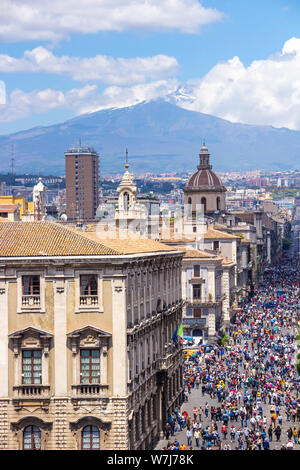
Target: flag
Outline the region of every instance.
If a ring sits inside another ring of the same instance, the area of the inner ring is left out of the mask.
[[[182,322],[178,328],[177,332],[177,336],[182,337],[183,337],[183,325]]]
[[[178,334],[178,326],[176,326],[176,328],[173,334],[172,339],[176,348],[178,348],[178,338],[177,340]]]

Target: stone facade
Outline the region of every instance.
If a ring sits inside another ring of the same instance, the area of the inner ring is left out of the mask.
[[[0,281],[0,349],[0,449],[23,449],[25,444],[48,450],[82,449],[84,440],[86,445],[91,447],[110,450],[143,449],[152,447],[162,431],[168,412],[181,403],[183,394],[181,350],[173,345],[172,336],[176,327],[182,320],[181,279],[181,261],[184,254],[166,247],[166,251],[106,256],[49,256],[14,258],[1,258]],[[82,275],[86,281],[91,275],[96,282],[90,295],[83,295],[81,289]],[[24,284],[29,278],[38,281],[39,288],[30,295],[24,295]],[[88,355],[90,380],[84,380],[83,358]],[[35,379],[28,380],[28,366]],[[96,352],[97,361],[93,362],[91,350]],[[92,363],[98,372],[94,380]]]

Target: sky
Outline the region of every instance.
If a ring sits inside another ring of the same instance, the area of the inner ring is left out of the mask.
[[[300,0],[71,0],[44,2],[37,0],[1,0],[0,31],[0,134],[7,134],[34,127],[62,122],[78,115],[103,109],[129,106],[161,97],[176,103],[183,108],[217,116],[234,122],[300,129]]]

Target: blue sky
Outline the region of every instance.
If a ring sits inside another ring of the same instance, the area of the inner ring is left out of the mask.
[[[37,0],[1,0],[6,14],[0,17],[0,77],[6,88],[6,102],[0,105],[0,134],[15,132],[27,128],[59,122],[80,114],[110,107],[121,107],[160,97],[175,100],[179,106],[214,115],[236,122],[255,124],[266,124],[300,130],[300,3],[296,0],[125,0],[54,0],[47,6]]]

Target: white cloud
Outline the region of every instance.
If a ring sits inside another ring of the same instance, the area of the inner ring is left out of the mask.
[[[293,129],[300,129],[300,39],[292,38],[285,43],[281,52],[265,60],[253,61],[249,67],[245,67],[237,56],[226,62],[217,64],[210,72],[201,79],[188,82],[184,87],[185,99],[178,98],[178,104],[184,108],[218,116],[231,121],[251,124],[272,125],[276,127],[287,127]]]
[[[6,102],[6,89],[5,84],[1,79],[0,81],[0,105],[2,104],[3,106]]]
[[[87,81],[98,80],[111,85],[128,85],[145,82],[149,79],[156,80],[172,75],[177,71],[178,63],[175,58],[164,55],[158,55],[151,57],[126,59],[122,58],[114,58],[107,56],[100,55],[90,58],[84,58],[63,56],[59,57],[55,56],[52,52],[41,46],[31,50],[25,51],[22,58],[17,59],[4,54],[0,54],[0,72],[4,73],[13,72],[43,72],[55,74],[66,74],[70,75],[72,79],[83,82]]]
[[[223,16],[222,12],[209,8],[204,8],[198,0],[66,0],[53,0],[49,2],[37,0],[1,0],[0,33],[0,41],[51,40],[55,41],[74,33],[81,33],[88,34],[103,31],[143,30],[156,31],[168,31],[177,30],[184,33],[198,33],[202,25],[221,20]]]
[[[20,90],[14,90],[8,98],[7,105],[0,105],[0,121],[5,122],[16,120],[22,117],[56,108],[64,108],[73,110],[76,115],[108,108],[121,108],[160,97],[173,101],[183,108],[214,115],[231,121],[259,125],[272,125],[276,127],[286,127],[300,130],[300,39],[292,38],[285,43],[281,52],[265,60],[255,61],[246,68],[238,57],[216,65],[202,78],[181,84],[174,78],[156,80],[146,83],[139,83],[127,86],[108,86],[101,95],[97,86],[87,85],[82,88],[76,88],[65,93],[51,89],[26,93]]]
[[[77,115],[81,114],[109,108],[120,108],[133,105],[143,101],[147,101],[168,95],[176,90],[178,83],[175,79],[150,82],[152,83],[137,85],[130,87],[119,87],[115,86],[109,87],[101,94],[99,93],[96,85],[87,85],[81,88],[75,88],[65,93],[61,91],[51,89],[37,90],[27,93],[19,89],[12,91],[5,105],[0,105],[0,122],[12,122],[36,114],[45,113],[54,109],[69,109],[74,111]]]
[[[94,112],[101,109],[120,108],[134,105],[146,101],[154,100],[158,98],[163,98],[175,92],[179,85],[177,79],[172,79],[170,80],[162,80],[144,84],[137,85],[130,87],[122,87],[112,86],[105,89],[102,95],[95,97],[95,100],[83,104],[77,111],[81,114]]]
[[[35,90],[29,93],[26,93],[20,89],[16,89],[11,92],[5,105],[0,105],[0,122],[12,122],[36,114],[44,113],[58,108],[71,109],[76,110],[85,102],[94,97],[97,91],[97,87],[94,85],[87,85],[80,89],[76,89],[69,90],[66,94],[58,90],[49,89],[41,90]]]

